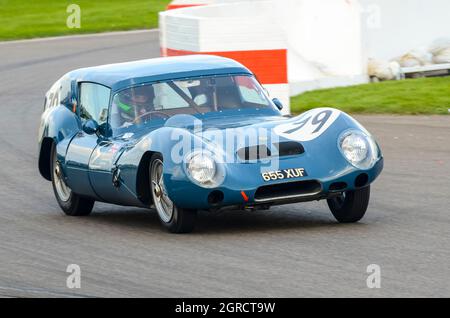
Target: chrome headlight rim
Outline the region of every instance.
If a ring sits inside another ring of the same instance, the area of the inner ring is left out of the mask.
[[[354,167],[361,170],[368,170],[374,167],[379,158],[379,148],[373,136],[366,132],[361,130],[355,129],[350,129],[341,133],[338,139],[338,146],[339,150],[346,161]],[[348,156],[342,146],[345,140],[352,135],[354,135],[363,139],[366,144],[367,148],[367,153],[365,158],[359,161],[352,161]]]
[[[217,162],[214,155],[210,152],[205,150],[199,150],[189,153],[185,158],[185,162],[184,167],[187,175],[191,181],[200,186],[206,188],[211,188],[215,187],[218,183],[219,179],[218,177],[219,173]],[[209,161],[212,165],[212,171],[208,177],[203,180],[199,179],[196,175],[192,170],[193,160],[198,160],[202,157]]]

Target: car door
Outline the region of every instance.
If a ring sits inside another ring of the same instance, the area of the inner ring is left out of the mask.
[[[123,187],[119,187],[120,170],[114,165],[126,147],[127,143],[123,140],[109,139],[100,141],[100,142],[95,149],[90,159],[89,166],[89,175],[91,184],[95,192],[104,201],[111,203],[121,204],[124,203],[123,198]]]
[[[89,134],[82,130],[70,142],[66,156],[66,172],[69,186],[75,193],[100,199],[91,184],[89,174],[89,163],[94,150],[101,144],[105,144],[105,138],[102,134],[100,129],[98,133]],[[111,91],[108,87],[94,83],[85,82],[79,84],[79,92],[78,96],[79,104],[78,110],[79,116],[83,125],[89,120],[95,121],[99,127],[105,127],[107,124],[107,114]]]

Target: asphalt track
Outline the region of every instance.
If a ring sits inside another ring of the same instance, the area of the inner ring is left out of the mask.
[[[201,214],[197,230],[189,235],[171,235],[162,231],[154,211],[97,204],[91,217],[75,218],[62,216],[54,198],[50,183],[40,177],[37,168],[37,129],[45,92],[56,79],[67,71],[80,67],[159,56],[158,35],[155,31],[6,43],[0,45],[0,296],[58,297],[65,296],[184,297],[188,296],[249,297],[326,297],[450,296],[450,116],[430,117],[358,116],[359,120],[378,138],[385,155],[385,171],[372,188],[371,202],[367,215],[360,224],[340,225],[336,223],[324,202],[290,205],[274,208],[266,212],[225,212],[211,215]],[[81,289],[71,290],[66,287],[66,266],[74,263],[81,266]],[[381,268],[381,289],[369,289],[366,285],[368,264],[378,264]]]

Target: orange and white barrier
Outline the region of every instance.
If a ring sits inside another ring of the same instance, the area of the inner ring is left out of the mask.
[[[228,4],[236,2],[258,2],[262,0],[174,0],[169,3],[169,4],[167,8],[169,10],[191,7],[195,6],[199,6],[215,4]]]
[[[290,100],[289,91],[287,61],[287,49],[282,31],[270,16],[273,8],[271,2],[259,2],[256,12],[251,2],[241,2],[233,4],[224,4],[204,6],[196,6],[179,10],[171,10],[160,13],[161,47],[162,56],[171,56],[193,54],[205,54],[218,55],[236,60],[251,70],[266,89],[272,98],[276,97],[280,99],[285,106],[285,113],[289,113],[289,106]],[[237,5],[240,10],[235,10]]]
[[[237,59],[252,70],[269,89],[273,95],[281,98],[287,106],[288,99],[285,95],[288,82],[291,96],[313,89],[351,85],[368,82],[368,58],[387,60],[403,54],[415,48],[420,49],[427,47],[437,38],[450,38],[450,21],[447,17],[450,7],[450,0],[410,0],[406,5],[403,1],[381,0],[173,0],[168,9],[185,8],[177,10],[171,10],[160,14],[161,44],[163,56],[192,53],[205,53],[222,55]]]
[[[360,0],[176,0],[168,7],[183,6],[184,8],[160,13],[160,29],[161,51],[163,56],[190,54],[214,54],[232,58],[240,62],[254,72],[260,81],[267,89],[272,97],[278,97],[285,105],[286,112],[289,112],[289,97],[313,89],[349,85],[368,82],[367,69],[367,59],[362,37]]]
[[[199,6],[212,4],[216,1],[214,0],[175,0],[168,4],[168,6],[167,9],[170,10],[183,8],[195,6]]]

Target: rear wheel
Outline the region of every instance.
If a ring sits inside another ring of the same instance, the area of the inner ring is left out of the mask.
[[[354,223],[360,221],[363,217],[368,207],[370,196],[370,186],[368,186],[363,188],[352,191],[348,191],[337,197],[327,200],[329,208],[334,216],[338,222],[343,223]]]
[[[162,225],[168,230],[173,233],[189,233],[194,229],[197,215],[197,210],[184,209],[177,207],[170,199],[167,194],[166,188],[164,184],[163,173],[163,157],[159,154],[154,154],[151,159],[150,170],[150,184],[153,201]]]
[[[54,143],[52,147],[51,164],[51,168],[52,184],[55,196],[58,203],[61,208],[66,215],[73,216],[85,216],[90,214],[92,210],[95,201],[94,200],[82,197],[72,192],[65,182],[64,176],[60,165],[57,159],[56,145]]]

